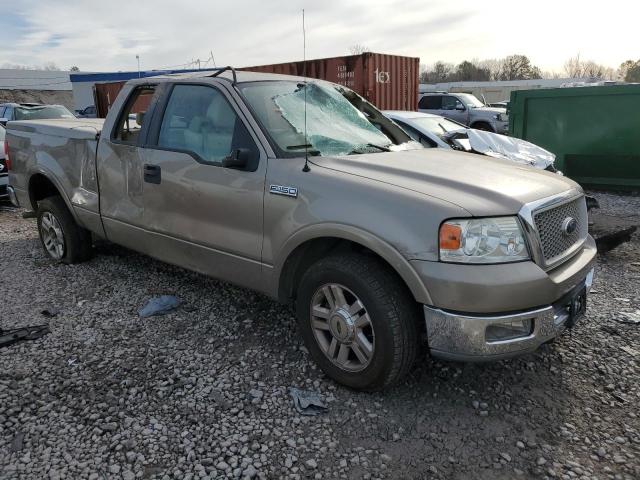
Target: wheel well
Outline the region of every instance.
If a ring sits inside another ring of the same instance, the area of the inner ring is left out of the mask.
[[[378,259],[383,263],[396,275],[403,285],[407,286],[400,276],[386,260],[375,252],[368,248],[358,243],[344,239],[332,237],[323,237],[310,240],[300,245],[289,255],[282,269],[280,276],[278,296],[280,301],[284,303],[289,303],[296,298],[296,290],[304,273],[312,264],[331,253],[346,253],[351,252],[373,257]]]
[[[484,126],[488,127],[489,130],[493,132],[494,130],[490,123],[487,121],[483,121],[477,121],[471,124],[470,127],[472,128],[476,128],[480,125],[484,125]]]
[[[34,174],[29,181],[29,197],[33,210],[37,210],[37,202],[51,196],[60,195],[60,193],[54,184],[44,174]]]

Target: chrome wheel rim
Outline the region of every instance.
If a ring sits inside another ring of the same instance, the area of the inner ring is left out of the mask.
[[[371,363],[375,350],[375,334],[370,317],[363,303],[352,291],[341,285],[332,283],[321,286],[314,294],[311,301],[310,321],[314,336],[320,349],[333,364],[346,371],[355,372],[363,370]]]
[[[65,246],[64,238],[62,229],[56,217],[51,212],[46,212],[42,214],[40,225],[41,237],[45,248],[50,256],[54,259],[59,260],[64,256]]]

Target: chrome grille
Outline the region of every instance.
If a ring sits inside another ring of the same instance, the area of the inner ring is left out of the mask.
[[[546,266],[554,265],[575,251],[587,239],[588,225],[587,210],[585,200],[583,196],[563,204],[533,213],[533,218],[539,237],[544,260]],[[574,232],[568,234],[563,231],[563,224],[568,217],[576,220],[577,226]]]

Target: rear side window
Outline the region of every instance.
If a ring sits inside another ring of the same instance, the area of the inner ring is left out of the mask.
[[[428,109],[437,110],[441,109],[442,103],[442,97],[435,95],[426,95],[421,98],[419,102],[419,109]]]
[[[4,116],[4,112],[6,107],[2,106],[0,106],[0,118],[5,118]]]
[[[247,129],[222,93],[213,87],[198,85],[174,85],[165,110],[158,138],[158,147],[193,153],[201,162],[213,165],[222,165],[222,159],[230,155],[236,149],[242,148],[250,150],[250,158],[247,170],[254,171],[257,167],[259,152]]]
[[[152,85],[144,85],[146,86],[137,87],[130,96],[121,114],[112,138],[119,142],[133,145],[137,144],[144,122],[147,121],[146,117],[146,113],[151,103],[156,87]]]
[[[12,120],[13,112],[13,107],[7,106],[3,114],[3,117],[1,118],[5,118],[9,120]]]

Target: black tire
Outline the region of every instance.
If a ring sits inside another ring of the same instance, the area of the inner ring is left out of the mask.
[[[472,128],[479,130],[484,131],[495,133],[494,129],[493,129],[489,123],[483,122],[478,122],[474,124],[473,123]]]
[[[343,385],[359,390],[372,391],[381,390],[398,382],[409,370],[415,360],[419,343],[418,327],[419,319],[419,307],[406,287],[392,270],[380,260],[363,255],[353,254],[340,254],[323,259],[312,265],[303,275],[297,292],[296,307],[299,328],[310,354],[327,375]],[[336,283],[342,285],[352,292],[363,304],[369,316],[375,336],[375,346],[369,363],[363,370],[356,372],[347,371],[337,366],[324,353],[315,337],[311,322],[311,307],[314,296],[321,286],[332,283]]]
[[[79,263],[88,260],[93,254],[91,233],[76,223],[63,200],[60,196],[50,196],[38,202],[37,222],[39,235],[43,248],[49,257],[57,261],[67,264]],[[43,217],[50,218],[49,215],[53,216],[57,222],[62,233],[63,243],[62,254],[58,259],[49,251],[45,242],[46,233],[43,224]]]

